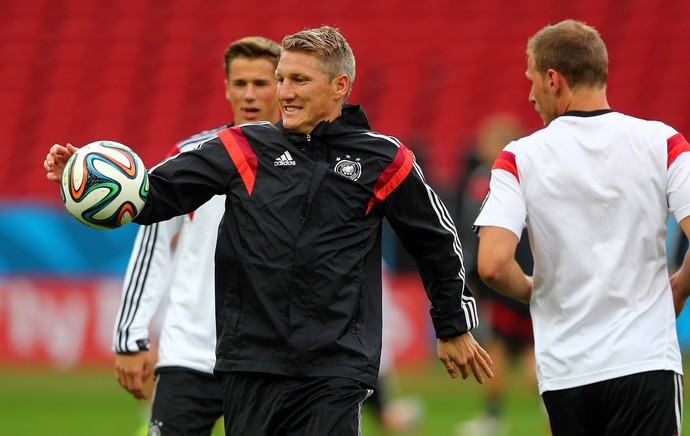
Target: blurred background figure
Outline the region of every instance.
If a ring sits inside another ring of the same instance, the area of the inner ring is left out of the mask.
[[[506,393],[510,387],[510,375],[515,366],[521,371],[519,379],[522,383],[520,387],[537,395],[537,391],[532,326],[528,305],[502,295],[485,285],[479,277],[477,270],[478,237],[465,227],[460,227],[459,231],[465,257],[468,283],[478,296],[482,321],[480,337],[494,361],[494,379],[488,381],[485,391],[485,403],[483,413],[471,420],[458,424],[457,436],[473,436],[506,435],[509,423],[504,419]],[[459,224],[463,225],[473,222],[488,191],[492,165],[498,155],[509,142],[524,136],[525,129],[517,116],[510,113],[497,113],[488,116],[482,121],[476,133],[474,151],[469,160],[467,176],[459,188]],[[526,232],[524,231],[515,255],[525,272],[532,272],[533,261]]]
[[[392,297],[392,272],[384,260],[382,266],[382,287],[383,329],[381,360],[379,371],[378,385],[373,394],[367,399],[365,404],[373,414],[380,430],[385,434],[417,435],[420,430],[423,416],[423,409],[419,400],[411,396],[402,396],[398,378],[395,369],[394,337],[396,333],[395,326],[391,319],[400,310]]]
[[[671,275],[679,269],[683,262],[684,256],[688,249],[688,240],[675,218],[671,216],[668,220],[666,244],[669,273]]]

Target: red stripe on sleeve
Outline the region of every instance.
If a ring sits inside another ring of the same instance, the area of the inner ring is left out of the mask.
[[[405,179],[412,169],[414,162],[414,154],[401,143],[397,153],[393,160],[378,178],[374,186],[374,194],[370,200],[366,212],[367,215],[371,209],[376,203],[381,202]]]
[[[667,169],[669,168],[680,154],[690,151],[690,146],[687,141],[682,134],[678,133],[667,140],[667,146],[668,154],[667,165]]]
[[[510,152],[506,151],[501,151],[501,152],[494,163],[492,170],[497,169],[505,170],[514,175],[519,183],[520,180],[516,164],[516,158],[514,154]]]
[[[218,135],[225,146],[242,179],[249,194],[251,196],[256,178],[258,163],[257,157],[247,142],[246,138],[238,127],[234,127],[220,131]]]
[[[181,152],[177,146],[173,146],[170,150],[165,157],[165,159],[175,156]]]

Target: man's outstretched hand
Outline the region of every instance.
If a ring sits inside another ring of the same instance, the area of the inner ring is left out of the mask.
[[[60,183],[63,171],[68,160],[78,149],[69,143],[65,146],[57,144],[53,145],[48,153],[44,162],[44,168],[47,173],[47,179],[55,182]]]

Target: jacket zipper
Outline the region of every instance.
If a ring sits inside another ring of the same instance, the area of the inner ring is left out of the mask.
[[[311,142],[311,136],[310,134],[306,134],[307,147],[306,147],[312,160],[314,159],[314,151]],[[303,224],[306,218],[307,212],[309,210],[309,206],[308,202],[302,206],[302,210],[300,216],[301,221]],[[313,184],[313,179],[312,182]]]

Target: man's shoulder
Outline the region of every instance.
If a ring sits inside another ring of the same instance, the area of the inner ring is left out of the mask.
[[[255,121],[251,122],[240,124],[233,127],[243,130],[248,128],[251,129],[253,128],[258,129],[268,129],[279,130],[277,126],[269,121]]]
[[[261,121],[242,124],[232,127],[231,131],[236,138],[239,136],[245,139],[247,144],[252,148],[256,146],[265,147],[271,144],[275,144],[289,142],[285,136],[283,130],[279,127],[267,121]]]
[[[542,129],[531,133],[531,134],[514,140],[505,145],[503,150],[511,153],[517,155],[530,149],[530,145],[537,143],[544,140],[545,136],[549,136],[544,133],[544,129]]]
[[[679,133],[676,129],[662,121],[637,118],[630,116],[626,116],[627,119],[629,119],[631,124],[634,123],[638,125],[640,130],[645,131],[651,131],[655,134],[660,133],[667,139]]]
[[[217,135],[220,131],[224,130],[232,126],[232,124],[226,124],[212,129],[204,130],[189,137],[181,141],[176,144],[176,148],[181,152],[183,152],[198,148],[201,144],[212,138]]]
[[[350,136],[346,137],[347,141],[353,141],[361,148],[367,148],[374,152],[393,155],[396,155],[401,146],[405,148],[411,148],[406,144],[405,144],[400,140],[397,137],[369,130],[360,130],[351,132],[355,137]]]

